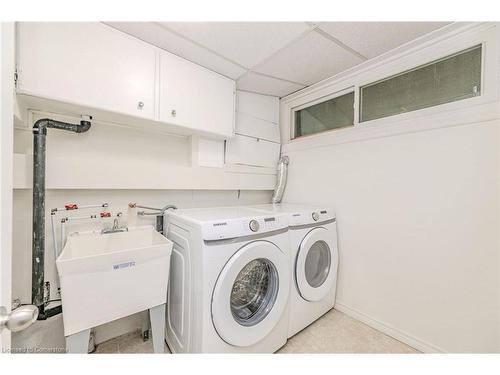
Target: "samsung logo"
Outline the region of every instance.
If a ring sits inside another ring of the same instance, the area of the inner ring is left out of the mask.
[[[131,262],[127,262],[113,265],[113,270],[117,270],[125,268],[133,267],[137,264],[133,261],[129,261]]]
[[[214,223],[213,225],[214,227],[219,226],[223,226],[228,224],[226,222],[222,222],[220,223]]]

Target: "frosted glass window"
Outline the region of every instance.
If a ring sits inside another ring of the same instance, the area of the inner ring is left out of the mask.
[[[412,111],[469,98],[480,95],[481,91],[481,45],[469,49],[395,76],[361,87],[360,94],[361,105],[360,116],[360,121],[366,121]]]
[[[294,138],[330,130],[354,125],[354,91],[347,94],[333,98],[329,100],[295,111],[295,125]]]

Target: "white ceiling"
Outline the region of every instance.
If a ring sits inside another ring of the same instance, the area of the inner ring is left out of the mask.
[[[334,75],[448,24],[447,22],[323,22],[319,23],[305,22],[109,22],[108,25],[226,76],[236,80],[238,89],[282,97],[300,89]]]

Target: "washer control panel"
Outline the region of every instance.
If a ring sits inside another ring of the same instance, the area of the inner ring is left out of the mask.
[[[260,226],[259,222],[257,220],[253,219],[252,219],[249,224],[249,227],[252,232],[257,232],[259,230]]]
[[[202,227],[203,237],[204,240],[218,240],[257,235],[287,228],[288,226],[288,220],[286,215],[275,215],[271,216],[264,216],[248,218],[223,220],[204,223]]]

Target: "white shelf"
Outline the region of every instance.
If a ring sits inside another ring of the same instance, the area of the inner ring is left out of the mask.
[[[220,168],[194,167],[165,164],[155,169],[153,174],[150,167],[146,171],[138,161],[136,166],[129,162],[125,163],[110,159],[97,164],[83,161],[79,163],[72,159],[57,157],[47,158],[46,177],[46,189],[116,189],[195,190],[273,190],[276,182],[276,174],[271,172],[268,168],[263,168],[261,172],[256,168],[249,169],[232,167]],[[32,155],[20,154],[14,154],[14,189],[32,189]]]
[[[88,115],[92,116],[92,124],[98,124],[99,123],[133,129],[139,129],[143,132],[154,134],[168,134],[180,136],[186,136],[197,135],[212,139],[216,139],[223,140],[227,138],[209,131],[205,131],[176,125],[114,112],[107,110],[89,107],[73,103],[64,102],[53,99],[39,97],[28,93],[20,93],[18,92],[16,96],[16,116],[17,122],[21,124],[26,122],[29,117],[29,113],[32,112],[60,115],[79,119],[83,115]]]

